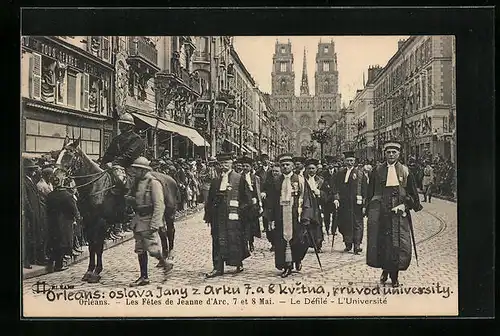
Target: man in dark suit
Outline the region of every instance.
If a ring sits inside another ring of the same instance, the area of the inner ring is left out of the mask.
[[[327,164],[327,169],[325,169],[322,176],[324,181],[321,190],[324,194],[324,201],[322,205],[325,229],[327,234],[330,234],[330,225],[332,222],[332,234],[335,234],[336,227],[333,229],[333,221],[335,221],[335,206],[333,202],[333,180],[336,173],[336,170],[334,166],[334,157],[330,156],[325,156],[325,160]]]
[[[263,208],[264,212],[263,217],[268,224],[269,222],[269,218],[274,218],[274,211],[276,210],[268,200],[271,199],[276,199],[276,197],[279,197],[279,189],[281,186],[280,182],[281,174],[281,168],[279,162],[270,169],[271,174],[264,182],[262,186],[262,190]],[[271,244],[270,252],[273,252],[275,248],[274,247],[274,238],[275,233],[274,229],[267,226],[266,237]],[[263,201],[267,199],[268,201]]]
[[[334,204],[338,207],[339,223],[339,230],[342,234],[345,245],[345,252],[351,251],[354,244],[354,254],[358,254],[362,251],[361,244],[363,236],[363,217],[362,212],[363,204],[366,198],[366,184],[362,182],[364,181],[364,172],[358,170],[355,165],[356,159],[353,151],[344,152],[345,158],[345,162],[346,168],[340,169],[336,176],[334,187],[335,191],[334,198]]]
[[[271,178],[271,172],[272,168],[270,164],[269,163],[269,156],[266,154],[261,154],[260,159],[262,164],[256,172],[256,175],[259,177],[260,181],[260,189],[262,192],[264,188],[264,184]],[[267,233],[265,234],[267,235],[269,231],[269,224],[268,220],[266,216],[263,216],[263,231]],[[262,200],[263,204],[263,208],[267,207],[266,206],[266,201],[264,197]]]

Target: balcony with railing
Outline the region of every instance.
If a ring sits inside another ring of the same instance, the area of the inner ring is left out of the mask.
[[[144,36],[129,36],[129,60],[137,64],[143,64],[155,71],[159,71],[158,62],[158,52],[154,43]]]

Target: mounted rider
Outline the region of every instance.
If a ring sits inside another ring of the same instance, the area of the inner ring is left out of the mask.
[[[106,169],[113,168],[113,175],[123,182],[124,186],[126,183],[126,179],[125,170],[128,169],[135,160],[144,154],[146,147],[143,139],[138,134],[134,132],[135,123],[132,115],[128,113],[125,113],[120,116],[118,127],[119,125],[120,134],[113,138],[110,144],[102,158],[101,163],[101,168]]]

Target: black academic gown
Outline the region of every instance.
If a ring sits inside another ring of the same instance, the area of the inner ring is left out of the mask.
[[[368,203],[367,242],[367,264],[372,267],[381,268],[389,272],[405,270],[409,267],[412,255],[411,227],[412,223],[410,210],[417,212],[422,209],[414,178],[409,169],[400,163],[396,163],[396,171],[399,182],[399,187],[386,187],[388,166],[384,163],[376,167],[370,175],[367,199]],[[406,210],[406,217],[393,213],[391,209],[401,204],[405,204]]]

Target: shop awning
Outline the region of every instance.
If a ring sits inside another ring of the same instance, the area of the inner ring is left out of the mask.
[[[195,145],[199,147],[210,147],[210,144],[201,136],[197,130],[191,128],[185,127],[184,128],[184,134],[180,134],[184,135],[190,139],[194,144]]]
[[[253,146],[249,145],[243,145],[251,151],[251,152],[258,153],[257,148],[256,150]]]
[[[225,141],[229,143],[238,148],[240,147],[239,144],[236,143],[226,138]]]
[[[146,123],[152,127],[157,127],[161,130],[172,133],[176,133],[188,138],[197,146],[201,146],[210,147],[210,144],[194,129],[188,127],[182,126],[177,124],[160,118],[158,123],[157,118],[146,116],[142,114],[136,113],[132,113],[133,116],[137,118]]]

